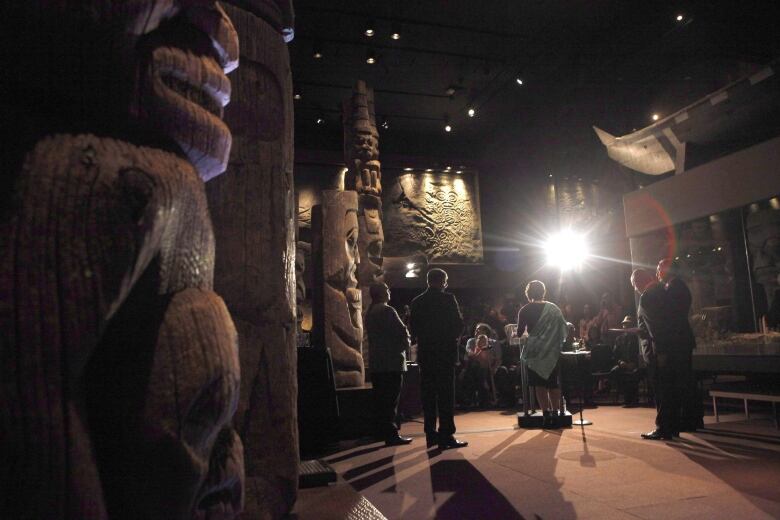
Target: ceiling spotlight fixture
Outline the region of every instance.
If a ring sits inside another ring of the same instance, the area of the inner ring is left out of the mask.
[[[467,111],[468,116],[470,117],[474,117],[475,115],[475,110],[473,107],[469,107]]]
[[[518,75],[515,79],[516,83],[521,86],[524,84],[523,79]]]
[[[452,126],[448,123],[446,123],[444,128],[445,132],[449,132],[448,133],[452,131]]]
[[[446,166],[445,169],[445,171],[449,171],[453,168],[450,166]]]
[[[324,124],[325,120],[323,116],[320,115],[319,117],[318,115],[315,121],[317,125],[320,125]]]
[[[375,52],[372,47],[367,49],[366,58],[366,63],[369,64],[375,64],[376,62],[376,56]]]
[[[395,21],[392,25],[390,38],[394,40],[399,40],[401,37],[401,28],[400,23],[396,22]]]
[[[657,113],[653,113],[651,117],[653,121],[658,121],[660,117]]]
[[[380,126],[384,129],[389,129],[390,126],[387,118],[383,118],[383,119]]]
[[[425,170],[425,171],[430,173],[431,172],[434,170],[432,168],[428,168],[426,169]]]
[[[684,15],[682,14],[678,14],[676,17],[676,21],[681,22],[684,20]]]
[[[314,59],[320,59],[323,57],[322,46],[319,42],[315,42],[313,45],[312,51],[312,55]]]
[[[365,32],[364,31],[365,36],[369,37],[373,37],[375,33],[375,21],[373,20],[369,20],[366,25]]]
[[[293,96],[294,100],[300,100],[302,98],[301,94],[296,92]]]
[[[409,172],[407,171],[411,171],[414,170],[410,167],[407,167],[403,168],[403,170]]]
[[[456,173],[457,174],[461,174],[464,172],[461,170],[456,170],[455,174]]]

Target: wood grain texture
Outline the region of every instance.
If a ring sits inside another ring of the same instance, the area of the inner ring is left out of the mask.
[[[296,404],[297,388],[295,347],[296,319],[295,293],[295,211],[292,169],[292,91],[288,52],[280,34],[272,25],[243,9],[224,5],[239,35],[242,65],[231,77],[233,87],[231,104],[225,110],[225,120],[233,132],[233,146],[227,172],[206,185],[217,240],[216,289],[225,299],[238,328],[242,385],[235,423],[245,445],[247,474],[251,482],[247,489],[247,515],[252,518],[278,518],[290,511],[297,495],[298,446]]]
[[[313,333],[315,345],[328,348],[333,360],[336,384],[340,387],[362,386],[365,381],[365,368],[361,349],[363,334],[361,293],[358,288],[357,273],[360,256],[358,250],[358,194],[353,191],[323,190],[322,203],[313,209],[312,222],[312,255],[314,260],[313,275]]]
[[[210,290],[212,284],[214,247],[202,181],[188,161],[162,151],[89,135],[55,135],[39,141],[27,155],[13,194],[12,204],[0,226],[0,382],[0,518],[106,518],[106,510],[90,435],[93,428],[85,418],[83,388],[85,367],[98,349],[101,336],[145,271],[154,270],[154,283],[146,287],[146,299],[191,288]],[[225,314],[222,325],[229,326],[231,320]]]

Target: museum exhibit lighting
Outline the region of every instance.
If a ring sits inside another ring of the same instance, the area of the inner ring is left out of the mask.
[[[476,112],[475,113],[475,109],[473,107],[469,107],[467,111],[468,116],[470,117],[474,117]]]
[[[570,229],[565,229],[547,239],[544,245],[547,259],[547,264],[558,267],[563,271],[567,271],[580,266],[589,253],[585,239],[583,235]]]
[[[296,92],[293,96],[294,100],[299,100],[303,97],[302,96],[301,94]]]
[[[401,37],[401,27],[400,23],[396,22],[395,21],[392,25],[391,30],[391,36],[390,34],[391,39],[395,40],[399,40]]]
[[[317,116],[316,120],[315,121],[317,125],[321,125],[324,124],[325,120],[323,116]]]
[[[445,130],[445,132],[451,132],[452,128],[453,127],[449,124],[446,124],[444,128]]]
[[[403,171],[407,171],[408,172],[413,170],[414,169],[410,167],[407,167],[403,168]]]
[[[315,59],[321,59],[323,56],[322,47],[321,43],[317,42],[314,42],[312,49],[312,57]]]
[[[678,14],[676,17],[676,21],[678,22],[682,22],[684,19],[684,15],[682,14]]]
[[[657,113],[653,113],[651,117],[653,121],[658,121],[660,117]]]
[[[372,64],[376,63],[376,56],[375,52],[372,47],[367,49],[366,58],[366,63],[368,64]]]
[[[518,75],[515,79],[516,83],[521,86],[524,84],[523,79]]]
[[[369,37],[373,37],[375,33],[375,21],[373,20],[368,20],[366,24],[366,27],[364,32],[365,36]]]
[[[415,278],[419,277],[420,273],[420,269],[416,263],[410,262],[405,265],[407,270],[405,274],[405,278]]]

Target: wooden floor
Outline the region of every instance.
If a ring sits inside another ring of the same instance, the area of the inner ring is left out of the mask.
[[[561,519],[570,518],[619,519],[625,518],[668,519],[743,519],[780,518],[780,435],[769,418],[753,418],[747,424],[741,414],[722,416],[718,425],[708,416],[706,430],[670,442],[640,440],[639,433],[651,429],[655,411],[648,408],[627,409],[616,406],[603,406],[584,413],[594,425],[554,431],[517,429],[515,413],[496,411],[471,412],[457,416],[458,437],[471,443],[466,449],[444,451],[425,449],[420,422],[405,423],[401,433],[417,437],[411,445],[391,449],[379,443],[347,444],[342,450],[325,458],[340,475],[337,486],[302,491],[294,515],[300,519],[355,518],[426,519]],[[377,509],[367,515],[349,516],[356,505],[365,509],[364,499]]]

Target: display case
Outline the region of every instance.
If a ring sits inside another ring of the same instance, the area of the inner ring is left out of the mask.
[[[673,258],[681,265],[682,277],[691,289],[692,301],[690,319],[697,341],[696,357],[706,361],[707,370],[726,372],[780,372],[780,204],[780,139],[776,138],[623,196],[633,266],[653,268],[661,258]],[[722,355],[717,364],[711,360]]]
[[[713,352],[755,354],[780,354],[780,301],[777,276],[780,272],[780,198],[772,197],[746,206],[728,210],[655,230],[630,239],[632,261],[635,266],[655,266],[659,259],[671,257],[679,263],[682,277],[688,284],[692,296],[691,321],[700,353]]]

